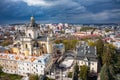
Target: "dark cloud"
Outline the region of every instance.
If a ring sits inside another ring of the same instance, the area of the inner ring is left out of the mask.
[[[28,20],[28,22],[31,15],[34,15],[37,21],[42,22],[46,22],[53,23],[60,22],[77,23],[88,23],[107,22],[120,22],[120,18],[119,20],[120,14],[120,3],[119,5],[120,0],[53,0],[41,0],[42,2],[42,3],[38,0],[34,3],[29,2],[34,0],[6,0],[2,1],[2,0],[0,2],[0,23],[8,23],[19,22],[23,22]],[[52,5],[48,5],[49,2]],[[36,3],[37,2],[39,3]]]

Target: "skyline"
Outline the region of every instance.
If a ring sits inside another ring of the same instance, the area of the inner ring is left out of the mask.
[[[5,1],[0,1],[0,20],[0,24],[20,23],[27,23],[29,22],[29,18],[33,15],[35,18],[37,22],[42,23],[120,23],[120,0],[3,0]]]

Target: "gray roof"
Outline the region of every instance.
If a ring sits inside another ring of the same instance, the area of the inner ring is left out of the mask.
[[[77,59],[82,60],[86,58],[89,60],[93,60],[91,61],[97,60],[96,50],[95,47],[89,46],[86,44],[80,44],[80,46],[76,49],[77,51]]]
[[[39,36],[37,39],[37,40],[42,41],[47,41],[47,36]]]
[[[9,49],[8,48],[1,46],[0,47],[0,51],[4,51]]]

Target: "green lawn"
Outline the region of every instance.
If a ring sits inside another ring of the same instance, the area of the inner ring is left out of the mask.
[[[22,76],[21,76],[14,74],[9,74],[1,72],[0,75],[0,80],[21,80]]]

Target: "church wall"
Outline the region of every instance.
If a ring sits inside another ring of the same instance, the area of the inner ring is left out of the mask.
[[[29,51],[28,50],[24,50],[24,52],[25,56],[29,56]]]
[[[19,51],[19,49],[17,48],[12,48],[12,50],[14,53],[18,53]]]

